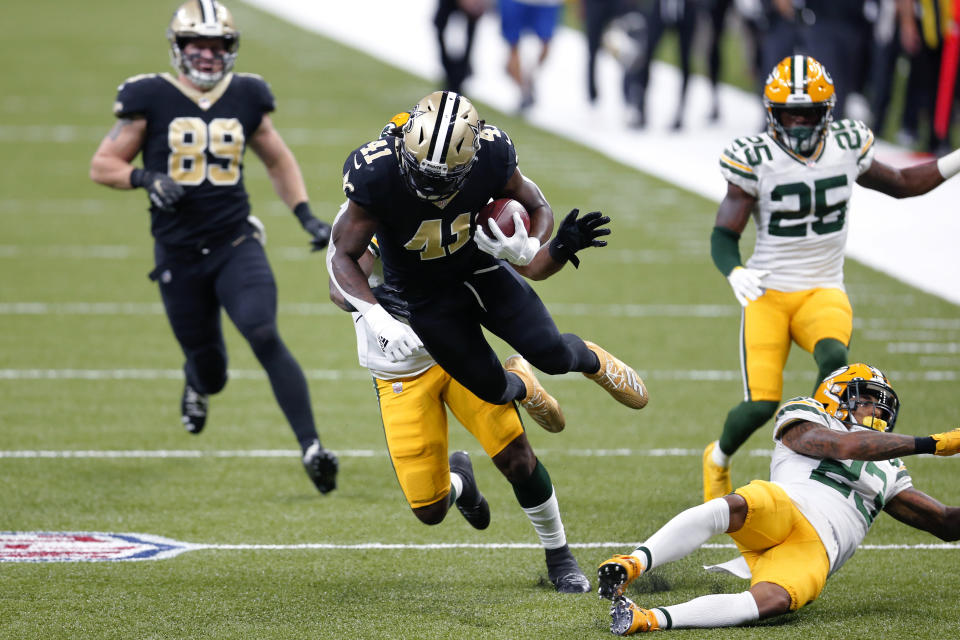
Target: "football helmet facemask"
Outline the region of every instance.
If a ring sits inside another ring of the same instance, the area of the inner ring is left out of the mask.
[[[475,163],[480,145],[479,132],[484,123],[479,119],[477,110],[468,99],[456,93],[445,91],[439,91],[430,94],[418,102],[411,112],[409,120],[403,125],[400,165],[407,187],[420,198],[429,201],[446,200],[462,187]]]
[[[833,81],[823,65],[812,57],[801,55],[795,55],[784,58],[776,65],[767,78],[764,89],[763,100],[770,133],[785,146],[793,152],[806,157],[813,155],[819,147],[832,120],[832,113],[836,98]],[[786,127],[781,119],[784,112],[802,111],[814,116],[814,123]]]
[[[185,74],[192,83],[204,90],[212,88],[231,71],[235,63],[239,46],[239,32],[236,28],[232,15],[225,5],[215,0],[190,0],[183,4],[174,12],[166,33],[170,46],[171,63],[177,72]],[[196,63],[200,54],[186,55],[183,51],[190,39],[214,38],[223,40],[223,51],[215,54],[221,63],[219,70],[209,72],[198,69]]]
[[[829,413],[848,425],[858,424],[880,431],[893,432],[899,409],[899,401],[888,380],[880,370],[862,363],[856,363],[838,369],[827,376],[816,389],[814,399],[821,403]],[[858,423],[853,415],[854,409],[865,404],[872,404],[874,408],[873,416],[868,416]]]

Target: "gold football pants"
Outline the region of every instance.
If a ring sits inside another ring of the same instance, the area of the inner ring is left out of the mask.
[[[790,352],[791,342],[795,342],[803,349],[812,353],[815,346],[821,339],[832,338],[848,346],[852,332],[852,308],[845,292],[835,288],[820,288],[795,292],[767,291],[743,310],[740,339],[741,367],[747,401],[781,401],[783,386],[783,370]]]
[[[397,478],[411,508],[424,507],[446,498],[450,490],[447,406],[461,424],[477,439],[491,459],[524,431],[514,403],[496,405],[484,402],[455,380],[437,364],[418,376],[397,380],[375,379],[387,444]]]
[[[791,598],[791,612],[816,599],[824,587],[830,568],[826,550],[816,531],[796,507],[782,488],[771,482],[756,480],[734,492],[746,499],[748,510],[745,523],[741,529],[730,534],[751,570],[751,586],[761,582],[769,582],[785,588]]]

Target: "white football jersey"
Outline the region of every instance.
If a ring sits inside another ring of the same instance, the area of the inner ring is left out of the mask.
[[[796,453],[780,442],[780,436],[786,427],[797,421],[813,422],[834,431],[869,430],[855,425],[849,428],[824,410],[823,405],[811,398],[796,398],[783,404],[777,414],[773,438],[776,444],[771,464],[770,480],[783,488],[797,507],[817,532],[828,554],[831,574],[839,569],[853,554],[886,503],[900,492],[912,486],[912,481],[903,463],[898,459],[886,461],[869,461],[817,459]]]
[[[374,377],[384,380],[393,380],[413,377],[426,371],[436,363],[424,348],[398,362],[390,361],[380,347],[376,336],[360,313],[352,312],[357,344],[358,360],[360,365],[368,369]],[[368,283],[371,289],[384,283],[382,262],[375,237],[367,249],[375,258],[371,273],[368,278]],[[343,202],[334,220],[334,224],[346,210],[347,202]],[[332,237],[328,246],[328,257],[336,250]]]
[[[376,335],[358,312],[352,312],[357,340],[358,360],[361,366],[368,368],[374,377],[384,380],[392,380],[412,377],[420,374],[432,367],[436,363],[425,349],[420,349],[413,354],[397,362],[391,361],[384,353],[380,347]],[[369,250],[376,256],[373,269],[368,279],[369,286],[373,288],[383,283],[383,269],[378,250],[373,242]]]
[[[809,159],[793,153],[768,133],[739,138],[724,150],[719,161],[723,177],[756,198],[758,203],[752,213],[757,231],[754,253],[746,262],[746,267],[771,271],[763,283],[766,288],[789,292],[817,288],[843,288],[844,252],[848,230],[847,205],[855,181],[873,164],[874,138],[872,131],[861,122],[844,119],[831,124],[818,150]]]

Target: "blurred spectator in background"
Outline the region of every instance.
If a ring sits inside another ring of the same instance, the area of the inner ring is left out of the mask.
[[[629,73],[626,82],[627,99],[634,111],[630,122],[631,126],[642,127],[646,126],[646,91],[649,84],[650,64],[657,46],[666,29],[673,29],[678,32],[680,64],[682,79],[679,100],[672,126],[675,131],[683,127],[683,114],[690,71],[691,54],[697,18],[697,2],[693,0],[654,0],[644,4],[646,23],[646,53],[641,64],[634,73]]]
[[[900,130],[897,137],[900,144],[911,147],[918,146],[930,152],[950,150],[947,130],[935,131],[934,119],[944,41],[956,27],[955,0],[899,0],[901,35],[905,51],[910,57],[910,68],[905,95],[905,100]],[[921,123],[925,123],[929,133],[926,142],[920,139]],[[946,97],[948,107],[954,100]],[[956,71],[955,66],[952,74],[955,79]],[[949,121],[949,110],[946,115]]]
[[[441,62],[445,75],[444,88],[461,94],[463,82],[472,74],[470,59],[477,22],[487,7],[487,0],[439,0],[438,6],[434,21],[437,31]]]
[[[534,77],[548,55],[549,45],[562,12],[564,0],[499,0],[502,34],[510,49],[507,66],[507,71],[520,90],[521,97],[520,104],[521,111],[528,109],[534,103]],[[522,62],[520,58],[519,44],[521,36],[525,31],[531,31],[539,38],[541,45],[535,68],[524,74]]]
[[[587,78],[588,98],[592,104],[596,101],[598,94],[596,83],[596,56],[603,42],[605,31],[614,19],[629,11],[633,3],[628,0],[580,0],[580,11],[586,34],[588,52],[587,67]]]
[[[835,111],[839,119],[845,116],[848,96],[862,90],[865,69],[864,64],[868,57],[872,39],[871,26],[864,9],[870,9],[872,14],[876,14],[876,1],[796,0],[797,18],[797,53],[812,56],[821,62],[830,72],[837,91]],[[866,114],[853,114],[860,120]]]
[[[902,28],[898,8],[899,0],[878,0],[877,15],[873,25],[870,59],[870,68],[866,81],[865,91],[867,95],[872,115],[870,125],[878,135],[882,133],[889,109],[898,56],[909,46],[917,46],[916,28],[912,20],[908,22],[906,31]]]
[[[760,68],[761,46],[761,27],[763,23],[763,5],[761,0],[702,0],[701,7],[709,27],[706,42],[708,73],[712,94],[712,102],[709,119],[712,123],[720,120],[719,90],[722,61],[722,37],[727,23],[728,15],[732,13],[738,16],[746,38],[741,38],[748,73],[755,84],[759,85],[763,81],[768,70]]]

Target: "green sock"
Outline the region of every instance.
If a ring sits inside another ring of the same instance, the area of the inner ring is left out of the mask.
[[[818,367],[818,376],[814,388],[814,393],[821,382],[832,372],[848,364],[848,348],[844,344],[837,340],[832,338],[826,338],[817,342],[814,348],[813,355]]]
[[[777,409],[778,402],[770,401],[745,401],[732,408],[727,416],[719,442],[719,446],[722,452],[728,456],[733,455],[750,436],[755,431],[771,418]]]
[[[517,499],[520,506],[526,509],[541,505],[549,499],[553,492],[552,481],[545,467],[537,460],[536,466],[528,478],[512,485]]]

